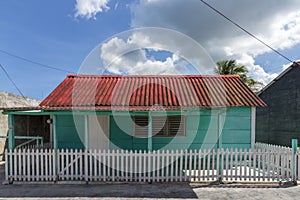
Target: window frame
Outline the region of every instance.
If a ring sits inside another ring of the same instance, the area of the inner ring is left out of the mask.
[[[184,115],[175,115],[167,116],[166,122],[164,126],[165,127],[166,127],[165,125],[167,124],[167,128],[164,129],[166,129],[166,134],[162,135],[156,135],[158,134],[153,135],[153,118],[156,117],[161,117],[159,116],[154,116],[156,115],[150,117],[152,117],[152,137],[155,138],[173,138],[182,137],[186,137],[186,116]],[[177,135],[172,135],[170,134],[170,130],[169,117],[180,117],[181,120],[180,123],[183,127],[182,126],[183,131],[182,129],[183,134]],[[146,131],[145,134],[135,134],[137,133],[136,128],[136,118],[141,117],[147,117],[147,121],[148,123],[147,128],[149,124],[149,116],[134,116],[133,130],[133,136],[140,138],[147,138],[148,136],[148,131]],[[148,130],[148,128],[146,129]]]

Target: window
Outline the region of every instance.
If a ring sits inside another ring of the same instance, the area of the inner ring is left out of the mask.
[[[168,126],[169,124],[168,130],[169,136],[185,136],[185,120],[184,116],[171,116],[169,117],[168,118]]]
[[[147,137],[148,133],[148,117],[144,116],[138,116],[134,117],[134,135],[138,137]]]
[[[168,130],[167,130],[168,125],[167,121],[168,121],[166,116],[152,116],[152,135],[155,136],[167,136]]]
[[[185,136],[185,117],[183,116],[167,116],[169,117],[163,116],[152,116],[152,135],[155,137],[170,137],[181,136]],[[135,116],[134,119],[135,124],[134,125],[134,135],[140,137],[147,137],[148,133],[148,117],[144,116]]]

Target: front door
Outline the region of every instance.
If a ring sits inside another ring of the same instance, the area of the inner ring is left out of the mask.
[[[90,115],[89,118],[89,148],[92,149],[109,149],[109,116],[102,116],[94,115]]]

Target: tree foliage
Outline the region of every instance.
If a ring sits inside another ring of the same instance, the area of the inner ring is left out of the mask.
[[[240,77],[246,85],[250,87],[254,92],[258,92],[263,86],[264,85],[260,82],[256,81],[250,77],[248,75],[248,71],[245,65],[237,65],[236,61],[234,60],[223,60],[217,62],[217,65],[215,69],[216,73],[221,74],[235,74],[240,76]]]

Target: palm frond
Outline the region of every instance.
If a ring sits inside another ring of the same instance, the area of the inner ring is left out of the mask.
[[[255,92],[258,88],[262,88],[263,86],[264,85],[260,82],[256,81],[250,77],[248,75],[248,70],[246,66],[242,65],[237,65],[236,61],[232,59],[230,60],[223,60],[219,61],[216,63],[217,65],[215,69],[215,72],[219,74],[235,74],[239,75],[243,82]]]

